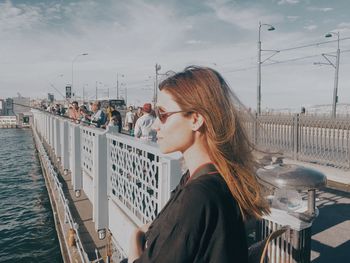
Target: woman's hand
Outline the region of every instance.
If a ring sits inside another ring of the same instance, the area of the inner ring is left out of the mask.
[[[139,228],[135,229],[131,236],[129,248],[129,251],[128,262],[132,263],[135,260],[140,257],[144,250],[145,241],[145,234],[148,230],[149,226],[150,226],[151,222],[149,223],[144,225]]]
[[[152,222],[150,222],[146,224],[141,226],[139,229],[143,232],[146,233],[148,231],[149,227],[150,226]]]

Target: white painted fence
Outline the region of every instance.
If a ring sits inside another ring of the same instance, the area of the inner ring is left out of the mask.
[[[269,151],[280,152],[287,156],[297,160],[316,163],[322,165],[330,166],[346,170],[350,170],[350,119],[347,117],[339,117],[335,119],[326,117],[303,115],[263,115],[257,116],[242,114],[241,117],[251,140],[258,148]]]
[[[181,169],[180,154],[162,155],[156,144],[139,140],[132,137],[95,128],[76,124],[64,118],[33,109],[34,123],[33,127],[51,147],[56,155],[61,161],[63,167],[71,172],[73,190],[78,191],[84,191],[92,204],[93,210],[93,219],[96,231],[109,229],[112,234],[112,238],[118,257],[124,257],[128,252],[129,237],[134,228],[153,220],[170,197],[170,192],[179,182],[181,175]]]

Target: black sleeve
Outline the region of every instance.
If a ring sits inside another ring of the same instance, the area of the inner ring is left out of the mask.
[[[180,200],[176,200],[176,206],[171,207],[172,211],[168,214],[165,217],[160,224],[156,224],[159,229],[155,230],[159,233],[155,239],[150,242],[140,258],[134,261],[135,263],[148,262],[162,262],[173,263],[194,262],[203,231],[205,227],[205,219],[206,207],[205,200],[203,203],[203,198],[205,198],[205,193],[197,188],[192,189],[185,189]]]
[[[156,225],[158,229],[153,238],[142,255],[136,262],[154,262],[181,263],[186,262],[197,263],[201,262],[216,263],[226,263],[247,262],[247,249],[246,236],[243,221],[237,203],[229,192],[224,182],[218,183],[218,179],[208,180],[202,180],[198,179],[187,184],[164,217],[160,223]]]

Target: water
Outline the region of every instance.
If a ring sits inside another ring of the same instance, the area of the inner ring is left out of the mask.
[[[63,262],[61,255],[51,207],[39,161],[36,155],[31,130],[9,129],[0,129],[0,262]]]

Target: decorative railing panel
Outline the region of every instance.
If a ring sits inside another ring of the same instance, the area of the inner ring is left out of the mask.
[[[165,155],[161,154],[156,144],[136,139],[126,135],[107,133],[107,163],[109,207],[109,225],[112,230],[120,233],[115,238],[118,247],[123,248],[122,254],[127,251],[129,236],[133,228],[152,221],[157,215],[168,199],[170,195],[170,191],[175,188],[179,181],[181,176],[180,154]],[[118,219],[116,223],[115,219],[116,215]]]
[[[83,172],[93,178],[93,169],[94,161],[93,163],[94,143],[94,138],[97,134],[90,128],[81,126],[81,150],[82,166]]]
[[[350,168],[350,119],[345,119],[317,118],[305,116],[300,116],[299,123],[299,136],[300,140],[299,153],[299,158],[306,161],[315,162],[336,167],[341,167]]]
[[[268,148],[272,150],[277,150],[287,152],[292,152],[293,148],[293,116],[259,116],[257,124],[258,132],[257,136],[258,136],[257,142],[258,146],[262,146]]]
[[[111,196],[120,206],[124,207],[131,212],[136,222],[145,223],[150,221],[155,218],[159,210],[158,204],[159,188],[159,168],[160,164],[159,159],[159,153],[155,147],[151,149],[153,151],[146,150],[131,145],[122,140],[122,138],[116,137],[116,138],[108,140],[108,144],[111,150],[110,154],[111,174]]]
[[[346,117],[339,117],[335,119],[327,117],[323,117],[304,115],[264,115],[258,116],[254,119],[247,115],[242,114],[243,123],[248,132],[251,142],[256,144],[259,149],[275,152],[279,152],[294,159],[302,161],[313,162],[323,165],[331,166],[343,169],[350,169],[350,118]]]

